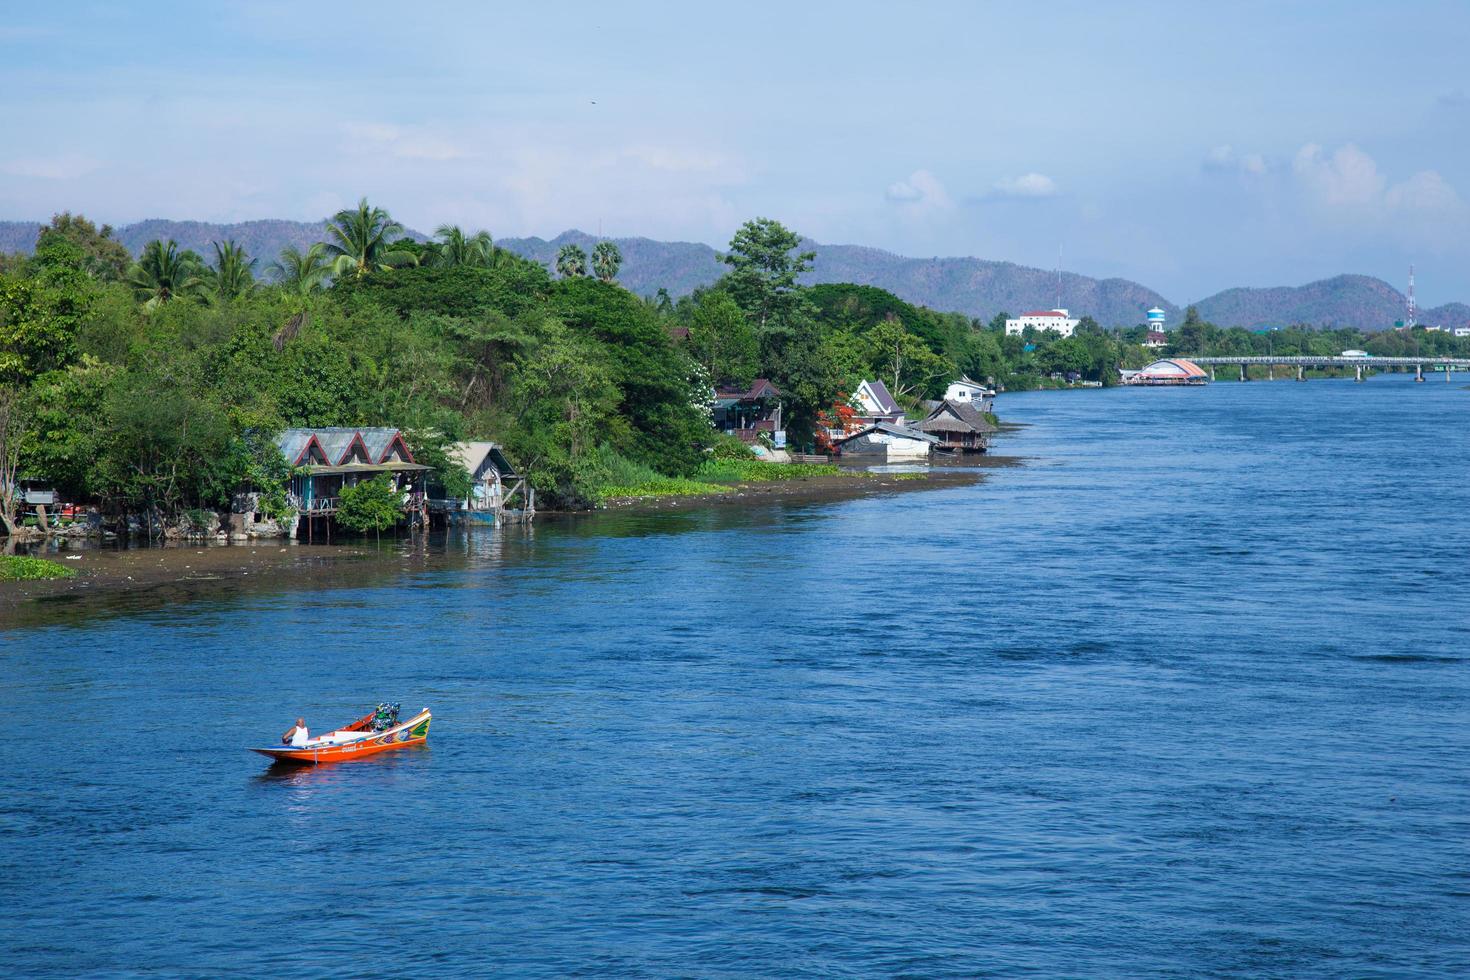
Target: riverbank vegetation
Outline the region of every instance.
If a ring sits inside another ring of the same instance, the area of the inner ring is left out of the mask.
[[[794,447],[812,447],[817,426],[863,378],[879,378],[914,412],[960,374],[1018,389],[1082,379],[1111,385],[1119,366],[1138,367],[1151,357],[1137,328],[1107,330],[1085,318],[1074,337],[1004,335],[1004,313],[988,323],[917,307],[875,287],[850,284],[801,285],[813,259],[797,233],[768,218],[746,222],[729,242],[724,278],[685,297],[636,297],[616,284],[623,257],[612,243],[562,252],[549,269],[500,249],[488,233],[441,225],[432,241],[411,240],[387,212],[364,201],[333,216],[322,243],[255,257],[226,240],[202,257],[169,241],[151,241],[134,261],[105,228],[67,213],[40,229],[33,254],[0,260],[0,514],[11,525],[17,477],[29,477],[112,514],[177,515],[226,507],[243,487],[269,491],[261,506],[278,508],[289,469],[274,448],[273,436],[287,426],[386,425],[404,429],[414,454],[452,494],[468,482],[445,448],[461,439],[494,439],[518,462],[546,508],[582,509],[630,488],[659,485],[670,491],[813,474],[799,467],[774,468],[721,447],[711,422],[713,388],[768,378],[783,392],[785,428]],[[1177,349],[1273,345],[1283,355],[1294,344],[1369,349],[1408,341],[1343,333],[1259,336],[1201,325],[1195,317],[1175,337]]]
[[[24,555],[0,555],[0,582],[29,581],[36,581],[71,578],[76,574],[74,570],[54,561]]]

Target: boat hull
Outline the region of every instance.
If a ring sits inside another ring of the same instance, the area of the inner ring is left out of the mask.
[[[418,746],[426,743],[432,717],[430,712],[426,710],[394,728],[343,744],[296,747],[286,745],[257,748],[251,750],[279,762],[292,764],[309,765],[353,761],[385,752]]]

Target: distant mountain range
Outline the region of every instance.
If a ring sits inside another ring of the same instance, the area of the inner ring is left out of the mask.
[[[818,254],[807,282],[848,282],[879,286],[912,303],[987,319],[1002,311],[1014,313],[1053,306],[1059,294],[1056,272],[977,258],[909,258],[874,248],[806,242]],[[1221,325],[1255,328],[1303,323],[1329,327],[1387,328],[1405,315],[1405,296],[1385,281],[1364,275],[1342,275],[1296,287],[1230,288],[1196,303],[1202,318]],[[233,239],[264,266],[286,245],[302,248],[323,238],[323,223],[259,220],[230,224],[152,219],[117,228],[116,237],[135,254],[154,238],[168,238],[208,256],[211,242]],[[701,243],[663,242],[645,238],[616,238],[625,260],[618,280],[638,295],[651,295],[663,287],[676,297],[715,281],[725,270],[715,249]],[[1095,279],[1072,273],[1061,273],[1060,303],[1077,315],[1090,315],[1105,326],[1141,323],[1145,310],[1157,306],[1169,312],[1171,326],[1182,318],[1182,310],[1155,291],[1125,278]],[[498,239],[497,245],[549,266],[562,244],[575,243],[590,251],[597,238],[574,229],[549,240],[534,237]],[[0,221],[0,251],[30,251],[39,226],[36,222]],[[1463,325],[1470,321],[1470,305],[1451,303],[1421,311],[1418,320],[1428,324]],[[422,240],[427,236],[410,231],[410,236]]]

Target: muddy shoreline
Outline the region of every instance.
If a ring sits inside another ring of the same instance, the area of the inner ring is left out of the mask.
[[[283,588],[334,588],[436,566],[436,554],[419,540],[398,538],[338,545],[307,544],[278,540],[224,544],[172,543],[142,548],[60,541],[58,548],[35,552],[77,571],[73,579],[0,583],[0,630],[43,622],[65,622],[67,610],[97,612],[115,608],[160,608],[197,597],[235,591],[278,591]],[[915,473],[884,472],[732,485],[727,492],[697,497],[617,498],[598,511],[570,513],[542,512],[537,520],[555,520],[565,517],[595,520],[599,514],[631,515],[777,503],[824,504],[877,495],[952,488],[980,482],[988,470],[1021,464],[1016,457],[984,457],[974,463]]]

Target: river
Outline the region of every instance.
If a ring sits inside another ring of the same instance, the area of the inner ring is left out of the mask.
[[[137,604],[0,632],[0,675],[10,727],[1,745],[0,868],[9,898],[0,926],[0,959],[13,975],[829,975],[1452,974],[1470,970],[1470,640],[1466,612],[1470,390],[1387,375],[1369,380],[1004,394],[996,407],[1022,428],[999,445],[1027,465],[992,471],[976,486],[813,505],[782,503],[649,515],[604,515],[447,539],[435,563],[329,589],[225,591],[178,604]],[[244,748],[273,739],[299,713],[317,728],[345,722],[384,697],[435,710],[430,747],[348,765],[278,773]]]

